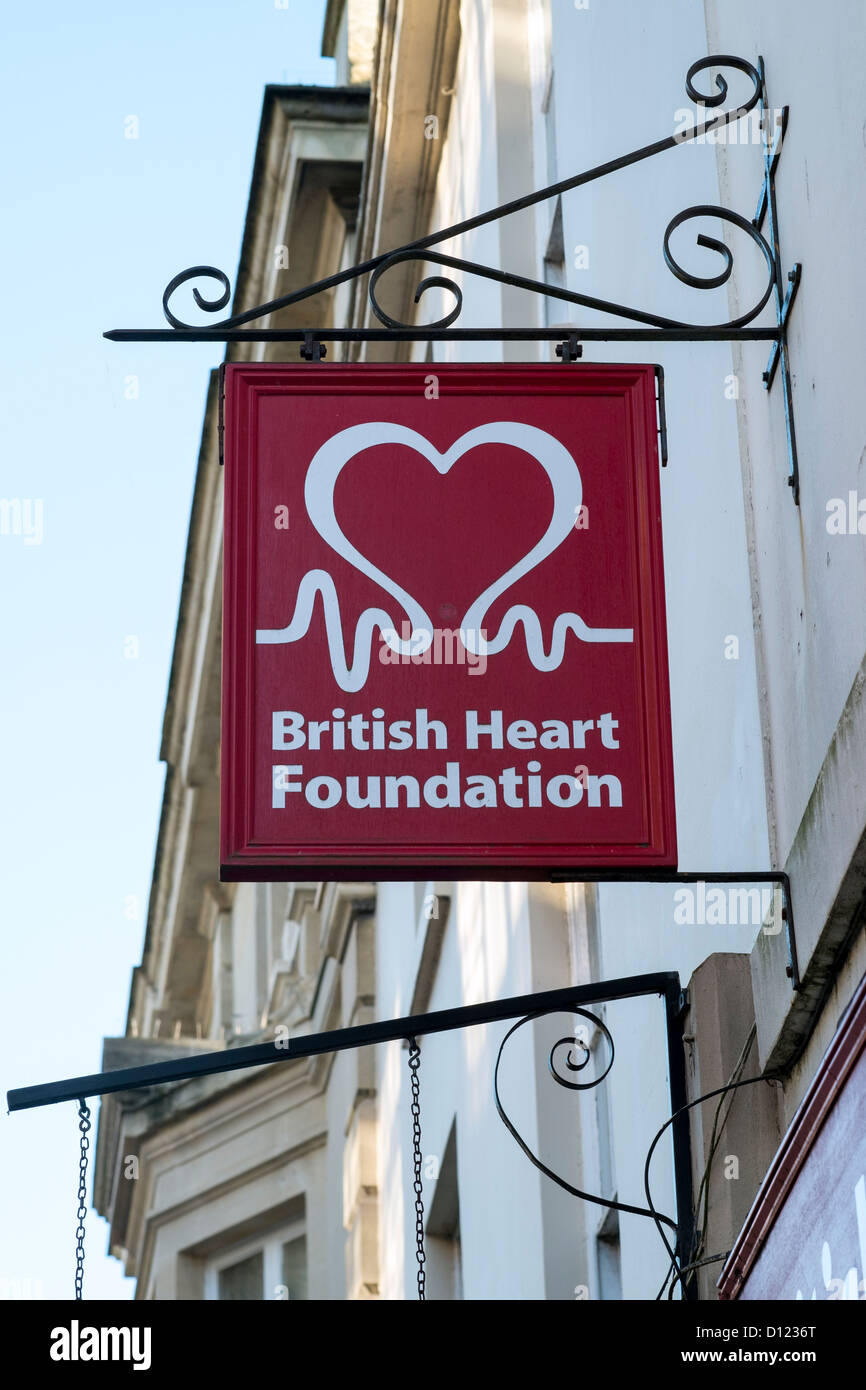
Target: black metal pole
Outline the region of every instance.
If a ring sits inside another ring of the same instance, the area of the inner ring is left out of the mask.
[[[660,972],[527,995],[310,1035],[245,1046],[10,1090],[6,1095],[9,1112],[62,1102],[274,1063],[456,1029],[561,1009],[567,1012],[571,1006],[653,994],[667,995],[672,991],[679,995],[679,976],[673,972]]]
[[[652,327],[643,329],[607,327],[577,327],[564,324],[554,328],[506,328],[498,327],[466,329],[408,327],[374,329],[324,328],[311,331],[307,329],[261,329],[190,327],[171,329],[117,329],[104,332],[103,337],[116,342],[304,342],[308,336],[319,342],[382,342],[407,341],[429,342],[524,341],[559,341],[575,332],[580,342],[600,341],[623,342],[780,342],[779,326],[729,328],[692,326],[677,328]]]
[[[677,1253],[681,1269],[691,1262],[694,1242],[693,1193],[689,1113],[678,1114],[672,1125],[673,1164],[677,1211]],[[668,989],[665,994],[665,1008],[671,1114],[675,1113],[687,1105],[685,1057],[682,1034],[683,999],[678,987]],[[691,1279],[683,1282],[683,1300],[692,1301],[698,1298],[697,1280]]]

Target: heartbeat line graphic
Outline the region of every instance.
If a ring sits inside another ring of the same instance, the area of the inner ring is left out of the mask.
[[[556,549],[572,531],[573,520],[583,500],[580,472],[568,450],[545,431],[522,423],[503,421],[480,426],[462,435],[444,455],[413,429],[388,422],[371,422],[347,428],[331,438],[315,454],[308,469],[305,484],[305,504],[313,525],[331,548],[386,591],[408,615],[413,631],[408,639],[400,639],[390,615],[382,608],[366,608],[357,620],[351,665],[347,662],[338,593],[328,570],[308,570],[299,584],[293,617],[285,628],[256,630],[257,645],[299,642],[309,631],[317,594],[322,597],[329,654],[334,678],[344,692],[357,693],[368,679],[375,631],[398,655],[423,654],[433,642],[433,624],[422,606],[389,576],[365,558],[345,536],[336,519],[333,500],[335,484],[344,466],[361,450],[382,444],[401,444],[420,452],[444,476],[462,455],[478,445],[490,443],[510,445],[531,454],[545,470],[553,488],[554,510],[548,529],[532,549],[474,600],[460,624],[461,639],[472,654],[498,654],[508,646],[518,624],[522,624],[528,657],[537,671],[557,670],[564,658],[567,633],[572,632],[583,642],[631,643],[634,629],[590,628],[577,613],[561,613],[554,622],[549,651],[545,650],[541,623],[533,608],[520,604],[509,607],[493,640],[482,637],[487,612],[496,599]]]

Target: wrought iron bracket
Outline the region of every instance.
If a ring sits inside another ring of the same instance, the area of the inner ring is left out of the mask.
[[[324,342],[479,341],[559,342],[556,352],[564,364],[577,360],[588,341],[647,342],[767,341],[773,346],[763,380],[769,391],[780,365],[784,403],[789,484],[795,503],[799,503],[799,474],[787,329],[802,271],[797,262],[784,281],[774,180],[788,123],[788,107],[781,108],[781,121],[771,129],[764,61],[754,63],[733,55],[712,55],[693,63],[686,76],[686,92],[695,106],[709,112],[726,103],[728,80],[717,71],[714,91],[701,92],[694,81],[711,69],[734,69],[752,81],[752,91],[743,103],[638,149],[373,258],[310,285],[224,319],[212,327],[190,325],[176,316],[169,303],[182,284],[199,279],[216,280],[221,292],[209,300],[193,285],[193,300],[204,313],[217,314],[230,302],[231,284],[223,270],[200,264],[175,275],[164,291],[163,308],[169,329],[113,329],[103,335],[113,341],[260,342],[298,342],[303,359],[318,362],[325,356]],[[684,223],[710,217],[746,233],[764,258],[768,280],[760,297],[746,312],[724,323],[705,325],[684,322],[641,309],[575,292],[430,249],[442,242],[595,181],[671,149],[717,133],[754,111],[759,115],[765,169],[755,216],[751,220],[728,208],[703,204],[688,207],[670,220],[663,236],[663,258],[672,275],[693,289],[710,290],[726,284],[733,270],[733,254],[726,242],[699,232],[696,244],[721,256],[722,269],[714,275],[691,273],[678,262],[669,242],[674,231]],[[476,276],[631,322],[627,328],[614,326],[451,328],[463,308],[463,289],[456,279],[438,274],[420,279],[413,300],[417,306],[427,289],[440,288],[452,294],[455,306],[441,318],[426,325],[399,321],[385,311],[375,293],[385,271],[404,261],[426,261],[467,276]],[[371,327],[306,329],[267,327],[266,320],[290,306],[368,274],[369,311],[384,327]],[[775,311],[773,323],[755,323],[771,300]],[[663,433],[663,462],[668,451]],[[659,395],[663,430],[663,396]]]
[[[681,1012],[683,993],[677,972],[658,972],[541,992],[310,1035],[303,1035],[190,1056],[8,1091],[7,1097],[9,1112],[75,1100],[80,1106],[88,1097],[110,1094],[363,1047],[389,1041],[408,1041],[492,1022],[518,1020],[501,1041],[494,1074],[494,1100],[502,1121],[535,1166],[572,1195],[597,1204],[653,1218],[676,1270],[684,1273],[694,1249],[693,1193],[687,1087]],[[558,1070],[556,1054],[564,1042],[582,1051],[582,1060],[576,1062],[569,1051],[563,1064],[570,1075],[582,1071],[589,1059],[589,1046],[579,1038],[561,1039],[551,1049],[548,1061],[549,1073],[559,1085],[578,1092],[602,1083],[613,1065],[613,1039],[604,1022],[586,1011],[586,1006],[654,995],[664,1000],[666,1051],[671,1125],[676,1221],[662,1214],[654,1206],[649,1193],[648,1158],[645,1185],[648,1207],[644,1208],[590,1194],[576,1188],[548,1167],[529,1149],[504,1111],[499,1091],[498,1078],[503,1049],[512,1033],[523,1024],[560,1011],[590,1018],[608,1040],[610,1058],[605,1070],[588,1082],[575,1082]],[[684,1298],[695,1299],[694,1280],[684,1284]],[[676,1235],[673,1247],[664,1232],[665,1226]]]
[[[771,883],[781,891],[781,920],[784,927],[787,959],[785,972],[793,990],[798,993],[802,987],[797,952],[791,883],[789,874],[781,870],[718,871],[686,871],[658,869],[612,869],[594,871],[556,872],[551,874],[551,882],[616,883],[644,883],[687,884],[710,883],[720,884]]]

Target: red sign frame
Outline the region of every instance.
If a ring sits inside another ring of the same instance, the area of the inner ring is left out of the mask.
[[[554,872],[677,867],[654,373],[652,365],[435,364],[228,364],[223,370],[225,510],[221,788],[221,878],[225,881],[324,879],[546,879]]]

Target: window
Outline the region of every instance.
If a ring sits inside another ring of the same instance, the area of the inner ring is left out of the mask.
[[[427,1298],[433,1300],[454,1301],[463,1299],[462,1268],[456,1137],[456,1119],[452,1124],[446,1144],[426,1226],[427,1276]]]
[[[264,1270],[263,1252],[259,1251],[254,1254],[233,1264],[226,1265],[218,1271],[218,1301],[262,1301]]]
[[[306,1237],[302,1235],[284,1243],[282,1247],[282,1286],[285,1291],[284,1298],[289,1301],[307,1300],[307,1260]]]
[[[204,1296],[206,1301],[306,1301],[308,1297],[307,1241],[303,1221],[296,1221],[245,1241],[230,1245],[209,1260],[205,1267]]]

